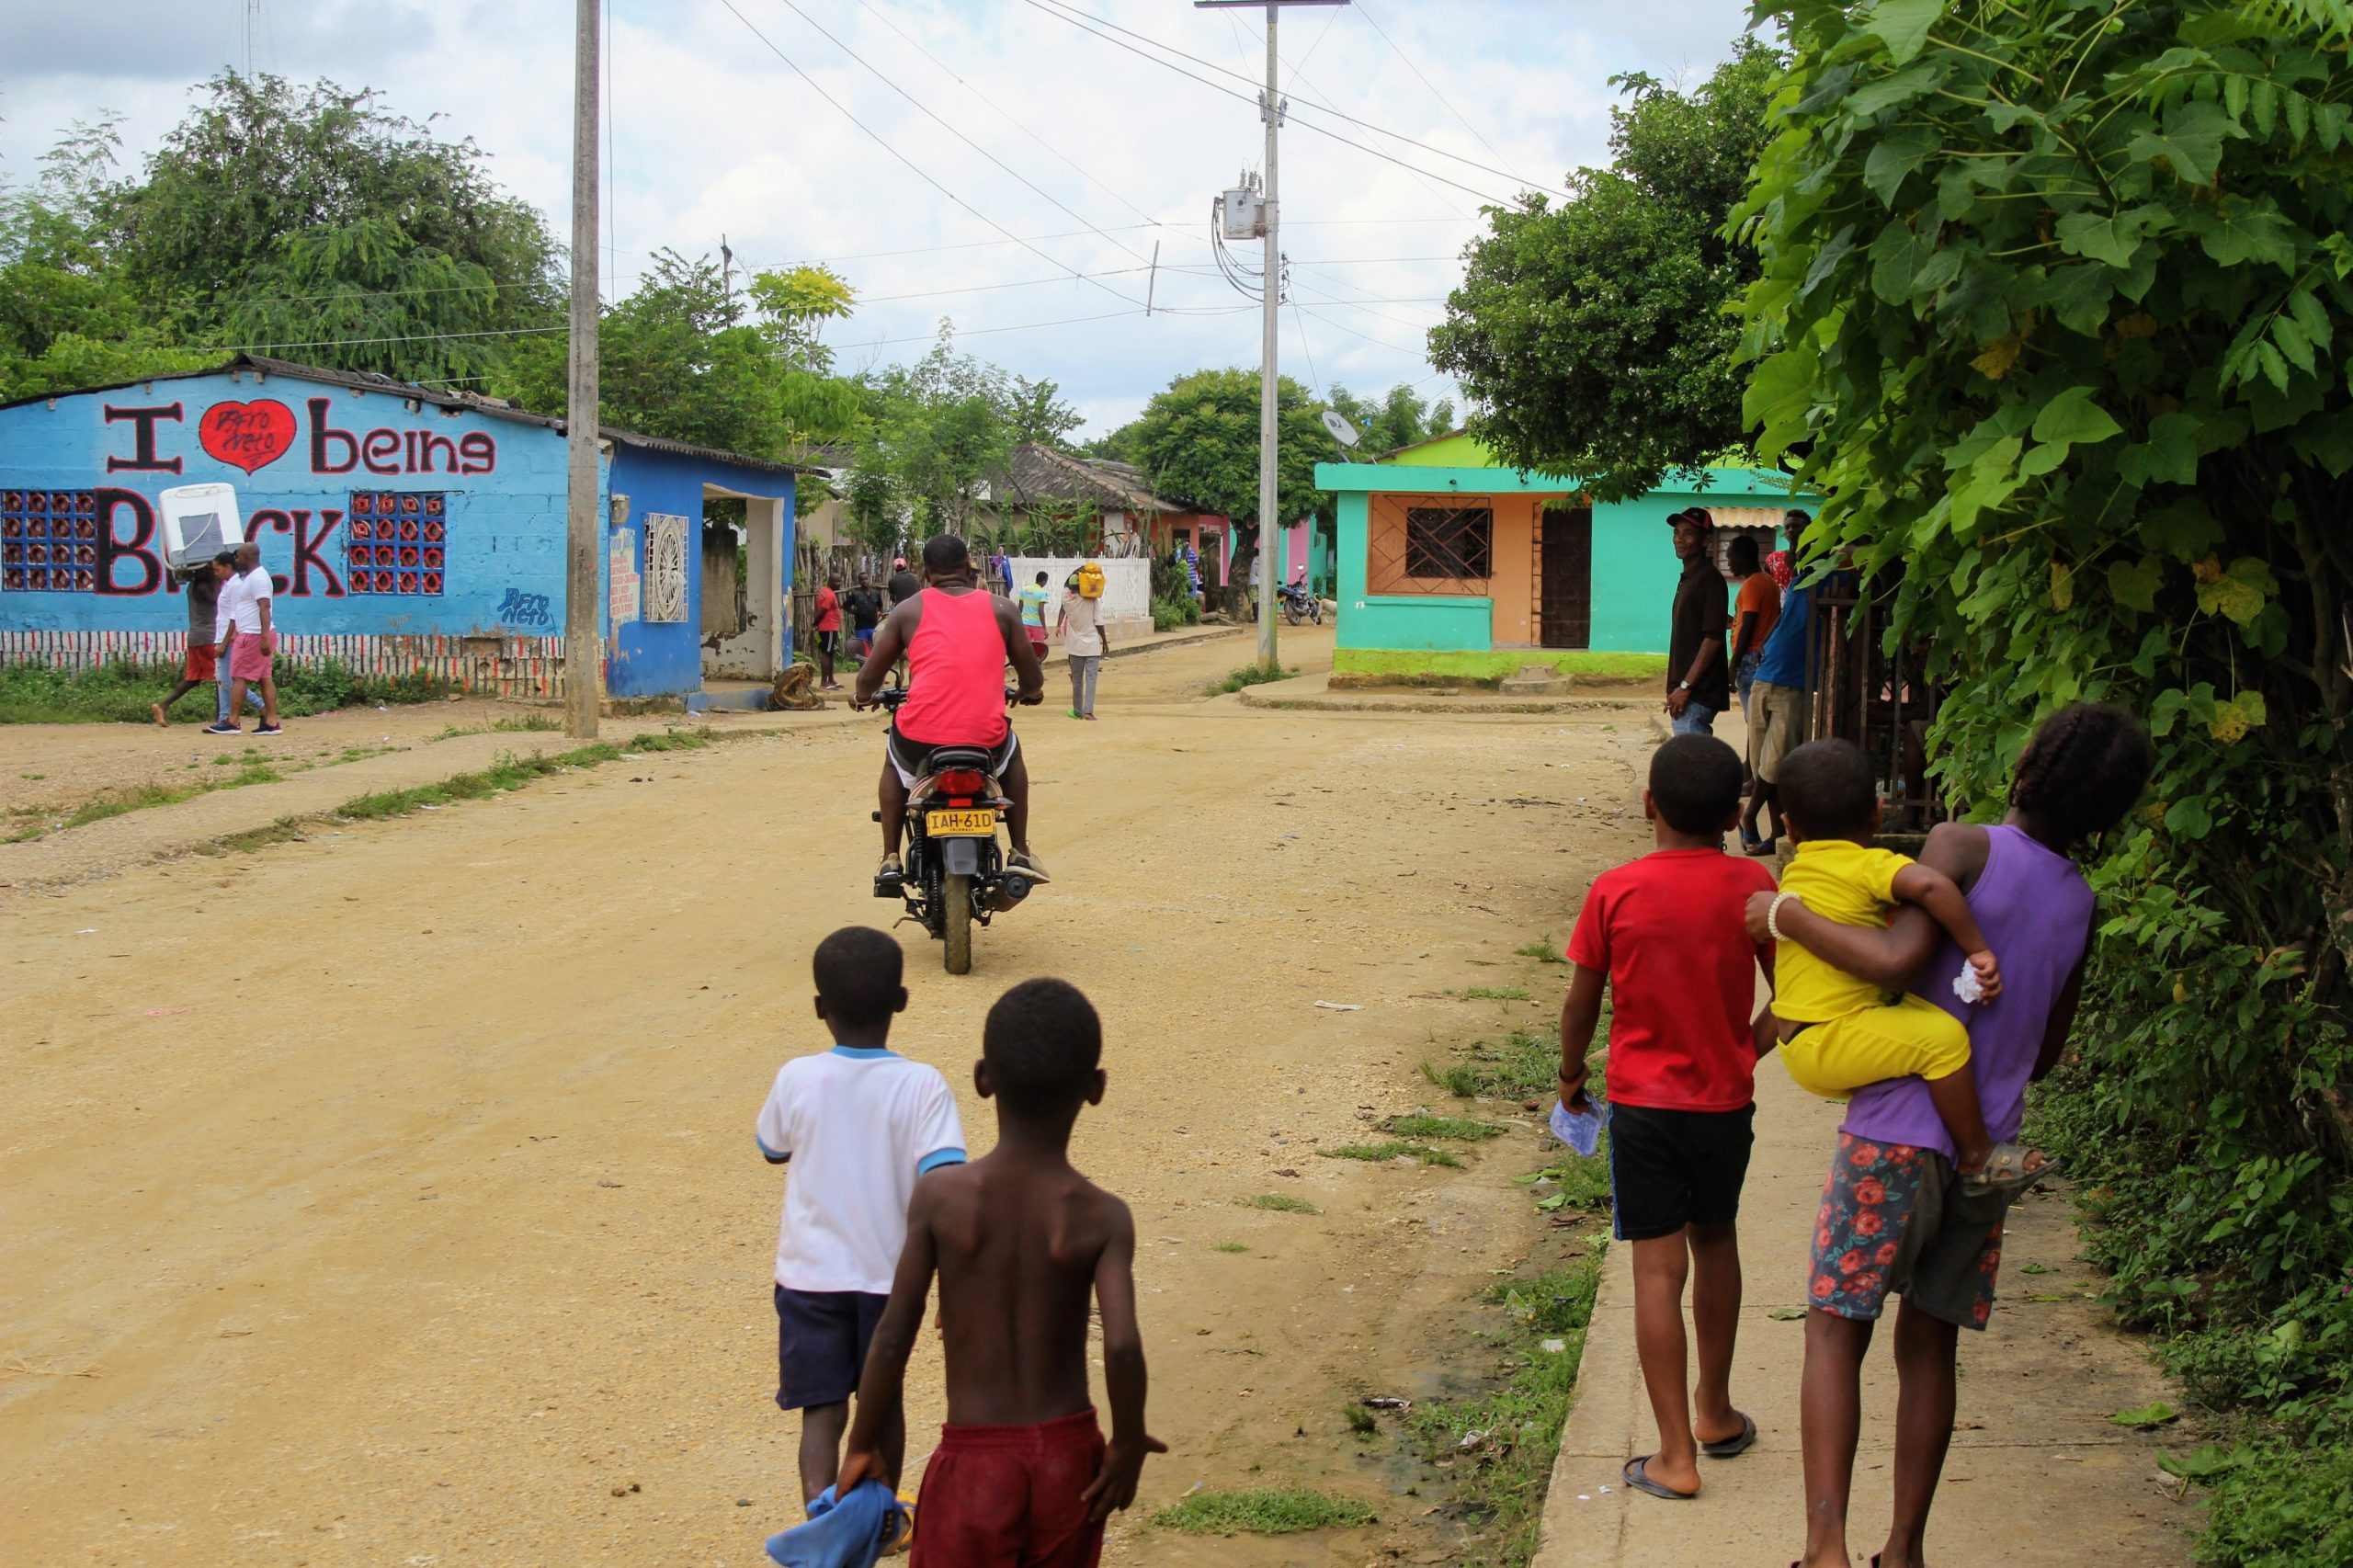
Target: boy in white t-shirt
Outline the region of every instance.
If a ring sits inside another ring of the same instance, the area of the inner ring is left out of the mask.
[[[814,953],[815,1009],[836,1042],[830,1052],[790,1060],[781,1068],[756,1125],[758,1144],[770,1164],[790,1163],[776,1266],[775,1302],[779,1321],[778,1404],[803,1414],[798,1465],[804,1500],[814,1501],[837,1479],[840,1446],[872,1335],[886,1304],[905,1236],[908,1205],[918,1176],[967,1158],[955,1100],[940,1073],[886,1049],[892,1017],[907,1006],[901,949],[893,937],[871,928],[851,926],[826,937]],[[901,1419],[882,1437],[895,1476],[905,1445]]]

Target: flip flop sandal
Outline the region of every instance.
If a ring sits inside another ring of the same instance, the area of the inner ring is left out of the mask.
[[[1703,1457],[1719,1460],[1729,1459],[1747,1451],[1758,1440],[1758,1429],[1753,1418],[1746,1412],[1738,1412],[1742,1421],[1742,1430],[1732,1437],[1717,1441],[1700,1441],[1699,1450]]]
[[[2056,1173],[2059,1162],[2047,1156],[2042,1164],[2030,1169],[2026,1165],[2027,1149],[2013,1142],[1997,1143],[1983,1168],[1961,1176],[1962,1191],[1973,1197],[1997,1193],[2018,1194]]]
[[[1677,1492],[1650,1478],[1646,1470],[1647,1461],[1656,1455],[1644,1455],[1630,1460],[1622,1469],[1622,1478],[1628,1486],[1662,1499],[1672,1501],[1694,1500],[1699,1494]]]

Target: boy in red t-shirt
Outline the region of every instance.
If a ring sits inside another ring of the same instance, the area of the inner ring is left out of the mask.
[[[1595,880],[1565,954],[1575,968],[1561,1017],[1560,1096],[1571,1111],[1588,1109],[1586,1056],[1597,1025],[1606,983],[1615,997],[1606,1070],[1615,1236],[1632,1246],[1637,1353],[1661,1437],[1658,1451],[1629,1460],[1623,1473],[1628,1486],[1671,1501],[1695,1497],[1700,1486],[1697,1458],[1733,1458],[1756,1441],[1756,1423],[1731,1404],[1728,1387],[1742,1291],[1735,1221],[1751,1148],[1755,1062],[1776,1043],[1771,1013],[1756,1003],[1758,966],[1771,982],[1774,950],[1747,937],[1744,912],[1749,893],[1774,890],[1773,879],[1755,861],[1726,855],[1720,846],[1740,807],[1743,763],[1729,745],[1710,736],[1688,733],[1665,741],[1653,757],[1643,805],[1654,828],[1656,850]],[[1688,1392],[1682,1298],[1689,1279],[1699,1369],[1696,1390]]]

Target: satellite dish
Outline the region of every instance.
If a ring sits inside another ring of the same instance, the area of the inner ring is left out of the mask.
[[[1336,411],[1325,409],[1320,416],[1328,433],[1344,448],[1353,449],[1359,444],[1361,437],[1350,422]]]

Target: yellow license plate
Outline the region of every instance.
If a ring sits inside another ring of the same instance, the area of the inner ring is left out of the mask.
[[[997,814],[994,809],[971,809],[967,810],[934,810],[926,812],[926,832],[928,836],[994,836],[997,824]]]

